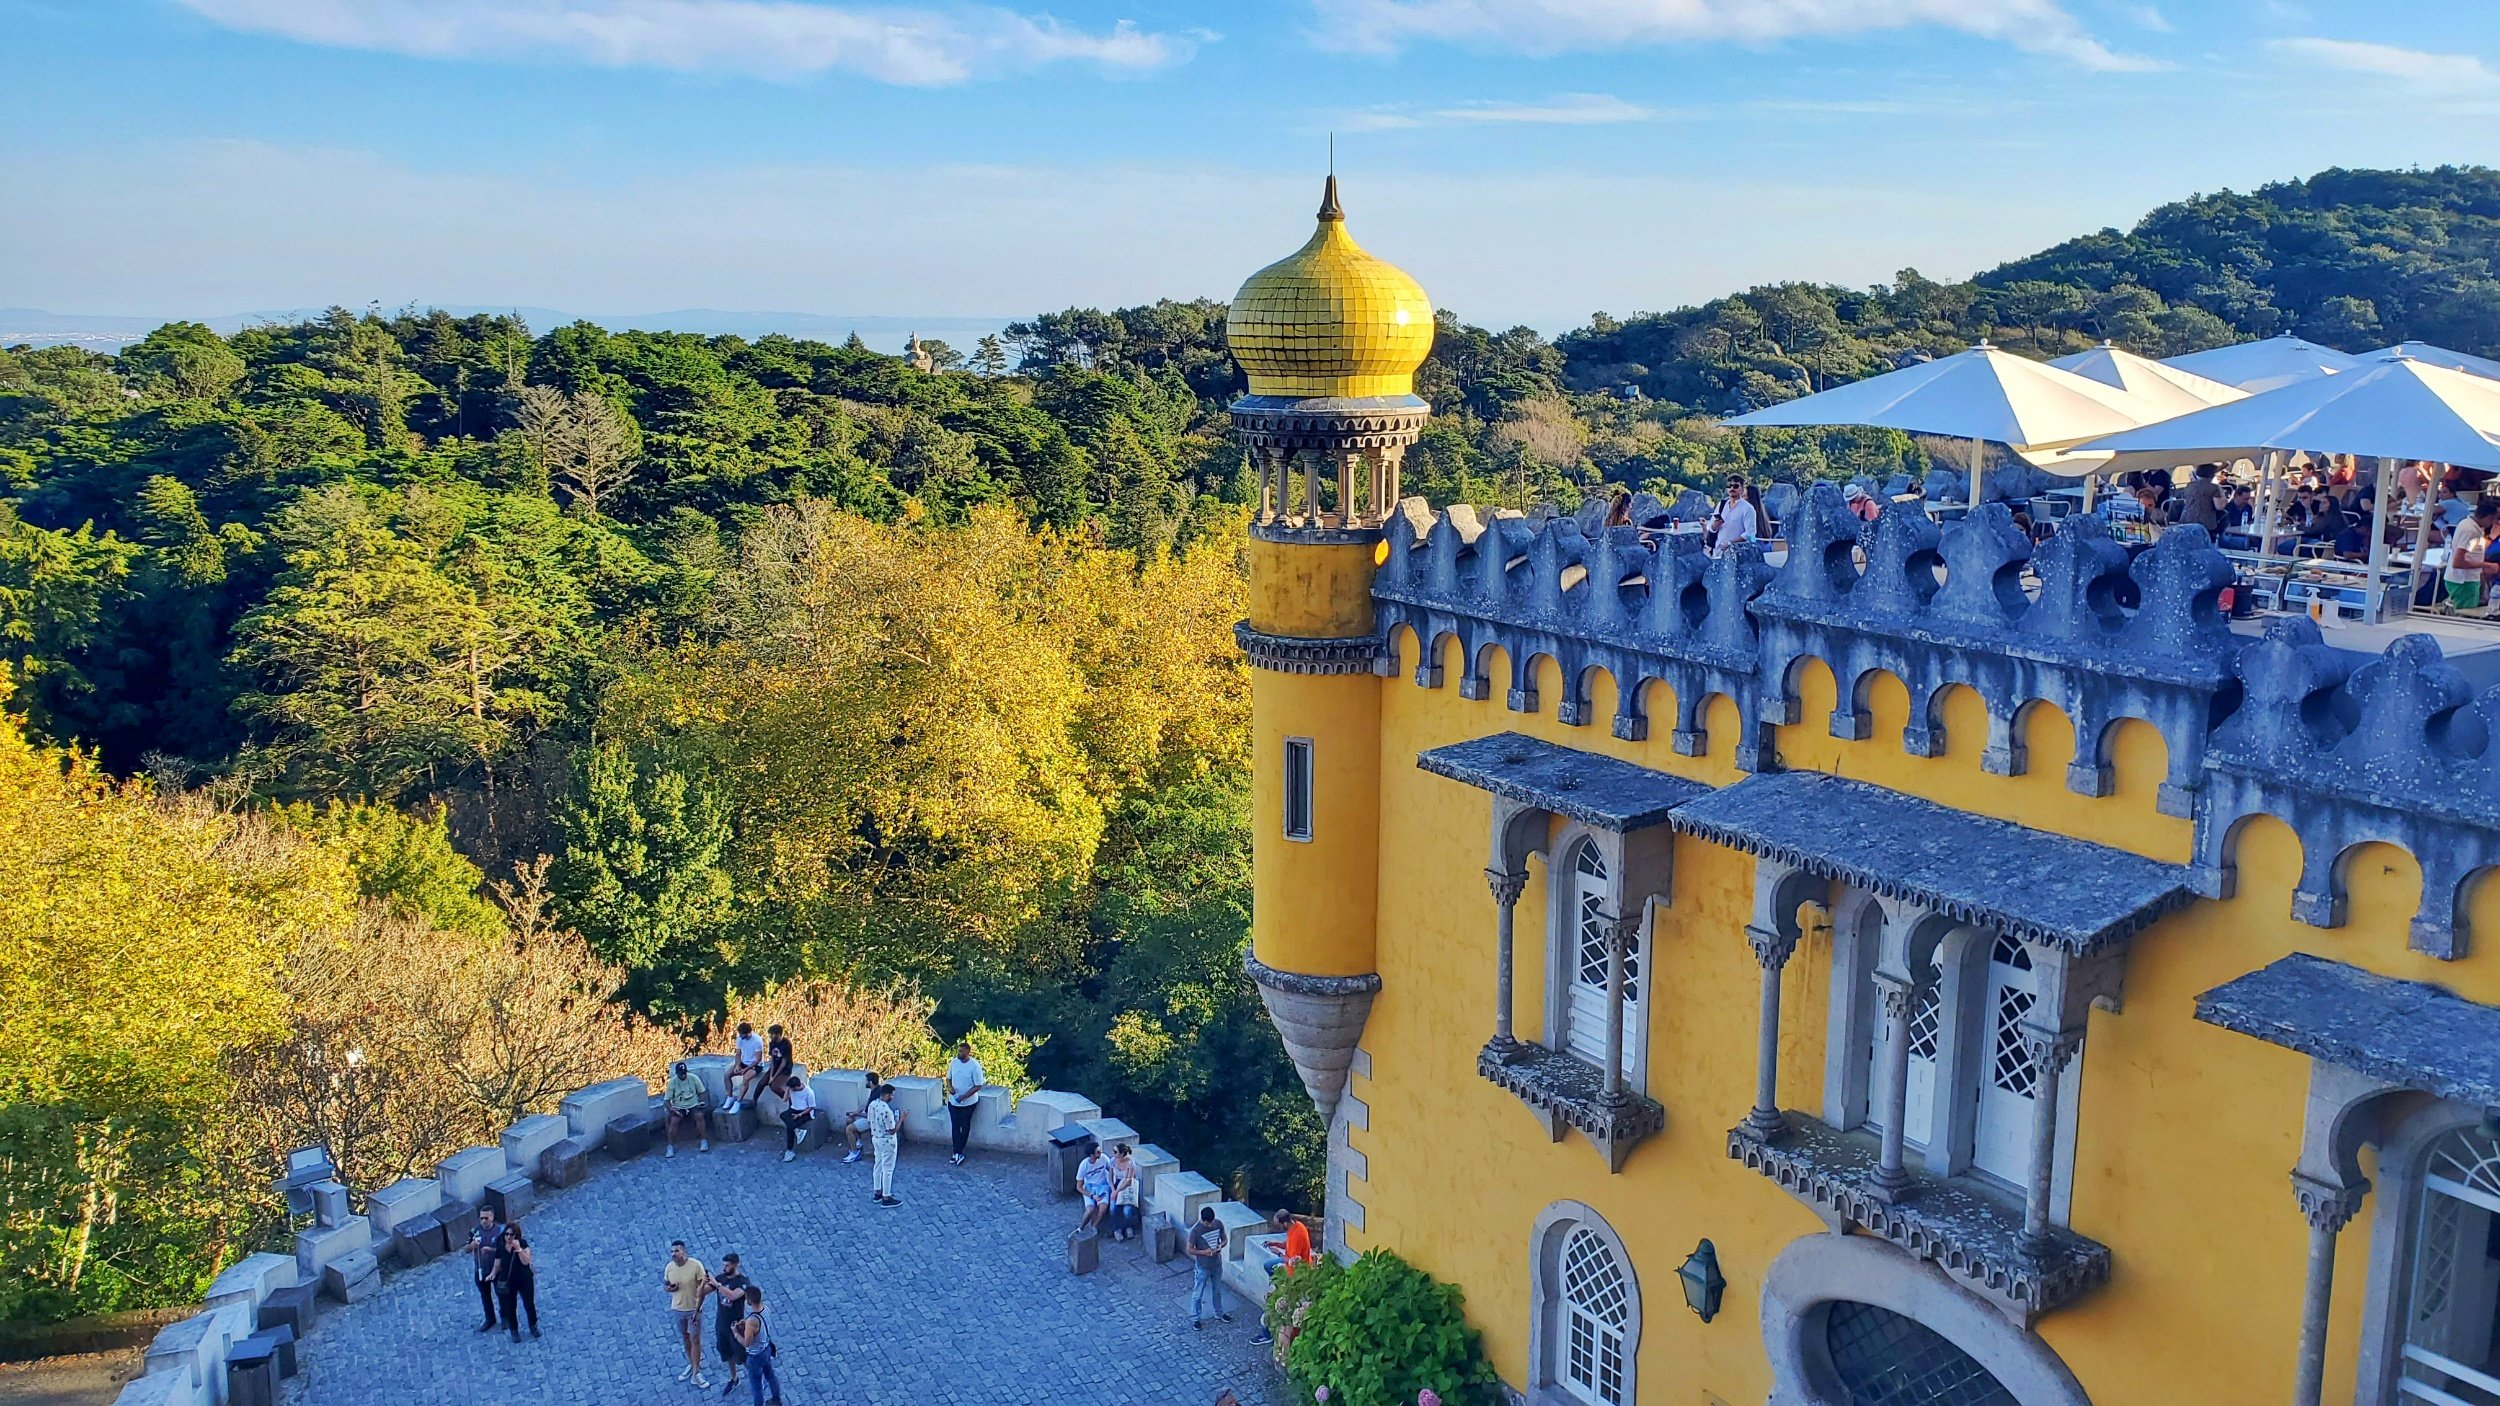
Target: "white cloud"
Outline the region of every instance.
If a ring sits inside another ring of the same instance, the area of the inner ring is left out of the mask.
[[[794,0],[178,0],[222,26],[332,47],[375,50],[426,58],[552,61],[790,78],[839,71],[895,84],[950,85],[1006,70],[1075,61],[1114,71],[1146,71],[1185,59],[1203,33],[1186,37],[1143,32],[1127,21],[1096,33],[994,7],[864,9]]]
[[[2164,66],[2149,58],[2114,51],[2096,39],[2055,0],[1313,0],[1319,11],[1318,37],[1322,43],[1354,49],[1391,50],[1416,41],[1456,42],[1542,54],[1637,45],[1703,41],[1764,42],[1930,26],[1947,28],[2057,57],[2094,71],[2142,71]]]
[[[2116,8],[2120,14],[2139,27],[2152,32],[2166,34],[2175,32],[2173,25],[2162,11],[2152,4],[2121,4]]]
[[[1635,104],[1610,95],[1574,93],[1539,101],[1471,101],[1438,108],[1384,107],[1362,110],[1340,119],[1337,129],[1352,131],[1385,131],[1425,127],[1497,124],[1561,125],[1606,125],[1652,121],[1666,115],[1657,109]]]
[[[2500,74],[2474,55],[2444,54],[2374,43],[2311,37],[2272,40],[2268,46],[2275,52],[2310,65],[2341,71],[2391,78],[2442,92],[2476,92],[2500,89]]]

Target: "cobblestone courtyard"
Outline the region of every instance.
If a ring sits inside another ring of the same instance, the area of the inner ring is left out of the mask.
[[[941,1148],[906,1146],[895,1184],[904,1206],[882,1210],[869,1201],[867,1162],[845,1165],[829,1150],[783,1165],[777,1139],[665,1158],[656,1150],[622,1166],[599,1162],[587,1182],[549,1197],[524,1223],[536,1252],[543,1340],[478,1333],[479,1305],[457,1256],[397,1275],[364,1304],[324,1311],[303,1349],[304,1373],[285,1394],[292,1406],[487,1406],[503,1403],[618,1403],[719,1401],[725,1370],[713,1359],[706,1302],[706,1394],[673,1380],[681,1365],[658,1276],[672,1238],[716,1270],[723,1251],[736,1251],[770,1297],[788,1406],[951,1406],[1076,1401],[1102,1406],[1203,1406],[1228,1387],[1248,1406],[1281,1406],[1288,1393],[1262,1349],[1250,1345],[1255,1316],[1236,1302],[1236,1322],[1189,1328],[1186,1260],[1155,1266],[1137,1244],[1104,1245],[1100,1272],[1079,1279],[1065,1270],[1064,1235],[1078,1216],[1076,1202],[1045,1195],[1039,1159],[992,1153],[951,1169]]]

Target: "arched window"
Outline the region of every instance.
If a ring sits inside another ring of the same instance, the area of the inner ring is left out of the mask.
[[[2500,1401],[2500,1139],[2487,1123],[2456,1128],[2430,1145],[2421,1177],[2412,1283],[2405,1313],[2398,1399],[2483,1406]]]
[[[1972,1160],[1980,1170],[2019,1185],[2027,1176],[2035,1091],[2040,1073],[2019,1027],[2038,997],[2037,979],[2030,956],[2018,940],[2000,934],[1991,950],[1982,1000],[1983,1038]]]
[[[1849,1300],[1834,1300],[1824,1308],[1823,1347],[1831,1378],[1825,1389],[1846,1406],[2020,1406],[2015,1397],[1975,1359],[1938,1333],[1911,1318],[1876,1305]]]
[[[1630,1291],[1628,1275],[1607,1242],[1584,1224],[1571,1229],[1563,1248],[1563,1384],[1572,1395],[1592,1406],[1622,1406],[1629,1369],[1624,1336],[1629,1317]]]
[[[1557,1201],[1545,1209],[1531,1230],[1532,1297],[1531,1364],[1527,1398],[1532,1406],[1635,1406],[1641,1305],[1636,1273],[1620,1238],[1594,1210],[1579,1201]]]

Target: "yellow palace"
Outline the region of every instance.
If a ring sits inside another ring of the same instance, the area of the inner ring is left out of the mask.
[[[1311,242],[1243,285],[1227,331],[1251,384],[1232,412],[1261,485],[1242,644],[1253,667],[1256,855],[1253,978],[1329,1127],[1328,1243],[1339,1252],[1384,1245],[1462,1289],[1502,1378],[1521,1400],[1599,1406],[1956,1406],[2199,1403],[2500,1404],[2500,956],[2500,888],[2479,881],[2500,859],[2500,693],[2479,696],[2427,638],[2367,656],[2331,648],[2305,619],[2238,636],[2215,608],[2229,566],[2193,528],[2133,559],[2090,517],[2034,550],[1997,507],[1941,527],[1904,503],[1862,529],[1827,484],[1801,497],[1776,566],[1749,545],[1718,558],[1598,516],[1498,513],[1400,498],[1398,462],[1428,413],[1411,386],[1434,326],[1424,290],[1349,237],[1332,180]]]

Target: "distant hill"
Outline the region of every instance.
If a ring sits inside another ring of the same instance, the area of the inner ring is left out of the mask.
[[[1711,414],[1767,404],[1890,368],[1908,356],[1949,354],[1984,336],[2012,350],[2050,357],[2109,339],[2148,355],[2163,356],[2285,331],[2352,352],[2413,338],[2489,356],[2500,349],[2500,170],[2445,166],[2409,171],[2328,170],[2313,177],[2165,203],[2128,230],[2103,229],[1955,283],[1937,283],[1910,269],[1869,290],[1805,283],[1770,284],[1694,306],[1618,320],[1603,314],[1559,340],[1573,388],[1628,387]]]
[[[442,305],[452,315],[517,315],[539,332],[585,320],[614,332],[634,330],[757,337],[774,333],[839,343],[855,331],[875,350],[896,351],[914,333],[968,345],[981,335],[998,332],[1011,319],[1004,317],[841,315],[780,311],[736,311],[700,308],[645,313],[581,314],[540,307]],[[75,345],[110,354],[181,315],[149,316],[56,313],[40,308],[0,307],[0,345]],[[254,325],[289,325],[319,316],[326,309],[310,307],[251,311],[192,318],[223,334]]]

